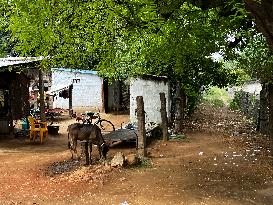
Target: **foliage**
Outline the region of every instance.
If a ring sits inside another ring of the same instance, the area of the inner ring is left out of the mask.
[[[126,78],[130,76],[137,76],[145,74],[162,75],[168,76],[172,84],[180,83],[185,90],[190,99],[189,110],[194,108],[199,98],[199,90],[201,86],[215,85],[223,87],[237,79],[237,73],[226,67],[220,62],[213,61],[210,56],[213,53],[228,47],[230,43],[226,40],[229,33],[235,32],[238,37],[242,36],[240,32],[247,23],[245,19],[246,13],[240,0],[221,1],[221,4],[216,1],[164,0],[160,1],[154,0],[112,0],[90,1],[41,0],[31,1],[12,0],[5,2],[12,10],[7,14],[8,22],[8,29],[11,34],[11,41],[16,43],[16,51],[25,56],[45,56],[42,65],[47,68],[51,66],[62,67],[69,67],[99,70],[101,75],[111,78]]]
[[[152,163],[150,159],[149,158],[145,158],[141,157],[140,160],[140,162],[138,166],[140,168],[151,168],[152,167]]]
[[[236,82],[233,84],[238,86],[244,84],[246,82],[251,80],[252,79],[251,75],[247,70],[240,66],[239,67],[238,61],[234,60],[228,60],[230,61],[225,61],[223,62],[224,66],[237,76]]]
[[[0,57],[4,57],[8,55],[16,55],[13,48],[14,48],[14,43],[9,39],[10,37],[10,31],[7,30],[8,26],[8,21],[7,14],[10,10],[10,8],[6,2],[7,1],[0,0],[0,6],[1,4],[0,11]]]
[[[273,75],[273,69],[272,71],[273,63],[273,57],[272,52],[267,46],[265,39],[261,34],[257,33],[252,38],[247,45],[247,47],[239,54],[238,59],[238,66],[245,69],[253,78],[258,78],[265,82],[267,82],[272,81]]]
[[[240,110],[240,105],[243,94],[243,91],[237,91],[239,92],[235,92],[234,97],[231,102],[230,101],[229,108],[232,110]]]
[[[224,89],[223,89],[216,87],[210,87],[205,93],[203,97],[203,100],[216,107],[220,107],[219,108],[223,107],[229,103],[231,99],[230,98],[228,95],[227,91]]]
[[[238,103],[234,100],[232,100],[229,105],[229,109],[234,110],[235,111],[240,109],[240,107]]]

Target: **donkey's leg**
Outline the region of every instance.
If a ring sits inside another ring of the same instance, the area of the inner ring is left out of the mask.
[[[71,153],[71,159],[73,160],[75,152],[74,150],[75,150],[74,146],[76,146],[74,144],[73,135],[70,136],[72,138],[69,138],[69,134],[68,135],[68,147]]]
[[[73,140],[73,147],[72,145],[73,148],[72,149],[74,153],[77,157],[78,160],[80,160],[80,156],[77,151],[77,140]]]
[[[90,141],[88,142],[89,146],[89,153],[90,161],[89,159],[91,165],[92,163],[92,142]]]
[[[87,140],[84,144],[85,150],[84,149],[85,155],[86,160],[85,158],[86,162],[86,165],[89,165],[90,164],[89,155],[89,151],[88,146],[89,148],[89,143]]]
[[[97,145],[97,147],[99,154],[101,160],[102,158],[102,150],[100,145]]]

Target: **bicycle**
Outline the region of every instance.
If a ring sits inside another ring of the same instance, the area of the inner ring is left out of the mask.
[[[94,124],[98,125],[102,131],[102,133],[108,133],[114,131],[115,131],[115,129],[114,125],[111,121],[104,119],[102,119],[99,112],[98,113],[90,112],[86,112],[85,114],[81,114],[81,116],[77,116],[76,119],[77,123],[78,122],[82,121],[82,124]],[[96,119],[97,120],[93,123],[91,122]]]

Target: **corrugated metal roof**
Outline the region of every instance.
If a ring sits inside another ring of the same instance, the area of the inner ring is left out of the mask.
[[[5,58],[0,58],[0,68],[14,65],[17,65],[29,63],[42,60],[42,57],[9,57]]]
[[[62,68],[52,68],[52,72],[66,72],[75,73],[86,74],[97,75],[98,72],[97,71],[89,70],[76,69]]]

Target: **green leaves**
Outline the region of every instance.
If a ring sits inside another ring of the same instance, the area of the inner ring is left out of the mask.
[[[12,0],[7,2],[8,6],[12,8],[8,18],[8,28],[11,32],[12,39],[17,42],[16,49],[22,56],[47,56],[42,63],[43,67],[57,66],[100,70],[100,74],[112,78],[124,78],[146,74],[165,75],[174,82],[178,81],[186,88],[198,91],[201,85],[208,85],[212,84],[223,86],[228,83],[233,76],[228,69],[222,68],[220,63],[214,62],[209,56],[223,48],[227,44],[225,38],[232,18],[223,16],[223,7],[218,5],[213,7],[202,4],[192,4],[196,1],[164,0],[160,1],[154,0],[110,0],[92,1],[42,0],[30,1]],[[239,6],[234,13],[236,17],[241,12]]]

